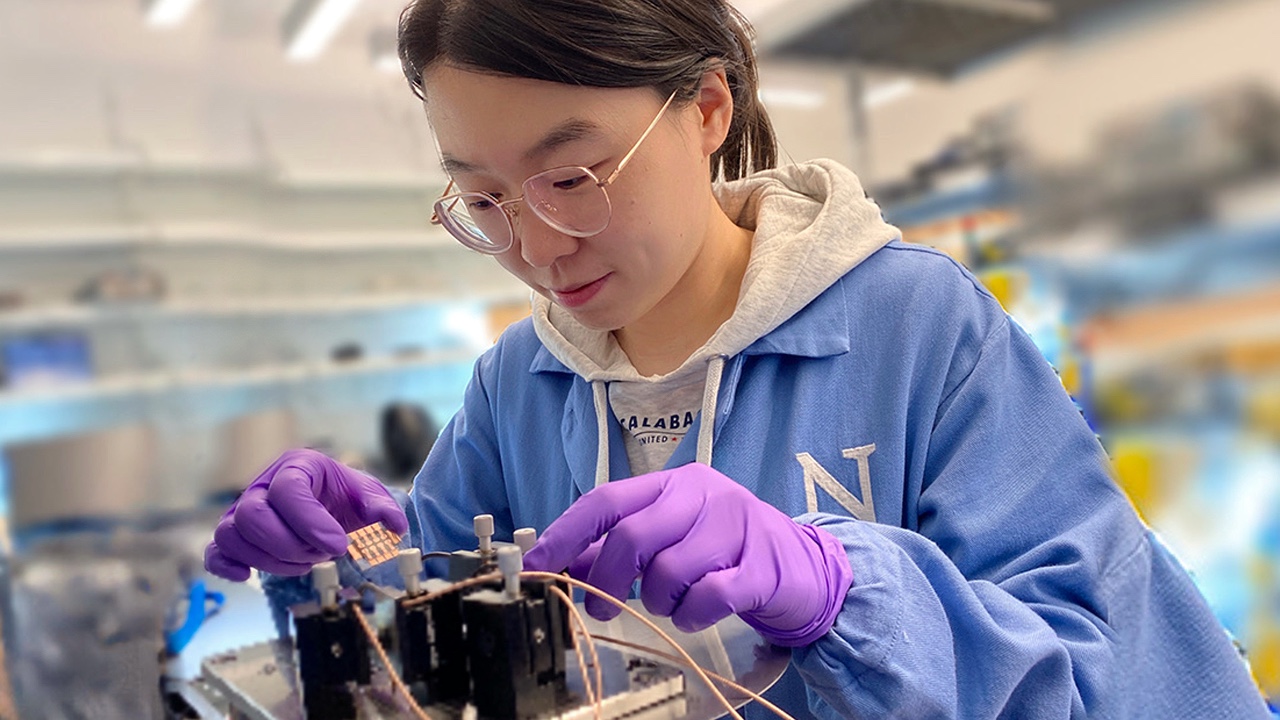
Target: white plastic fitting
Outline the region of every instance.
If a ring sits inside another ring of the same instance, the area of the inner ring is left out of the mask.
[[[422,590],[419,576],[422,570],[422,551],[417,548],[400,549],[397,556],[397,569],[403,580],[406,594],[411,597],[421,594]]]
[[[513,541],[520,549],[522,553],[527,553],[533,546],[536,542],[537,536],[536,529],[529,527],[517,529],[514,533]]]
[[[510,546],[503,546],[497,552],[497,562],[499,570],[503,576],[505,591],[509,598],[516,598],[520,596],[520,573],[523,569],[523,554],[518,547]]]
[[[315,565],[312,570],[312,584],[319,591],[321,607],[327,609],[336,609],[338,604],[338,595],[340,588],[339,573],[335,562],[327,561]]]
[[[474,517],[473,524],[474,530],[479,542],[478,550],[481,554],[487,555],[492,553],[492,547],[491,540],[494,533],[494,520],[492,515],[488,514],[481,514]]]

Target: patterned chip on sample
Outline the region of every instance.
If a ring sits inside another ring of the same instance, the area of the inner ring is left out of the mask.
[[[401,536],[389,530],[380,522],[348,532],[349,543],[348,554],[363,571],[397,557]]]

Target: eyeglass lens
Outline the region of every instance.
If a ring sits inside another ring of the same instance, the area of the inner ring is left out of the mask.
[[[584,167],[567,167],[552,169],[529,178],[524,185],[524,202],[541,220],[560,232],[579,237],[587,237],[601,232],[609,223],[611,211],[609,199],[595,175]],[[449,231],[465,243],[481,251],[500,252],[510,246],[512,230],[507,212],[489,196],[478,193],[462,193],[441,199],[437,204],[437,211],[442,222]]]
[[[441,199],[437,204],[437,213],[444,227],[463,243],[482,251],[503,251],[511,244],[511,228],[505,211],[487,195],[475,193],[463,193]]]

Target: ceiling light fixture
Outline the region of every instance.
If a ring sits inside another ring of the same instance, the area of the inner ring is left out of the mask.
[[[876,85],[866,90],[863,97],[864,107],[870,109],[886,105],[909,95],[916,90],[916,81],[909,79],[902,79]]]
[[[147,25],[158,28],[167,28],[177,26],[184,20],[199,0],[145,0],[144,5],[144,11]]]
[[[819,90],[790,87],[761,87],[758,91],[757,96],[766,106],[781,107],[789,107],[801,109],[817,109],[826,104],[827,94]]]
[[[319,56],[359,4],[360,0],[297,0],[285,17],[282,27],[286,46],[286,55],[290,60],[299,62],[312,60]]]

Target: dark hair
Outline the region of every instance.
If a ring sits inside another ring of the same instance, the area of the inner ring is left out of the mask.
[[[734,113],[726,140],[711,158],[712,176],[731,180],[776,165],[776,143],[771,123],[757,96],[758,81],[750,25],[726,0],[412,0],[400,17],[398,44],[403,71],[415,93],[423,97],[422,72],[440,60],[480,72],[595,87],[652,87],[663,100],[678,89],[677,102],[691,102],[701,75],[722,64],[734,102]]]

